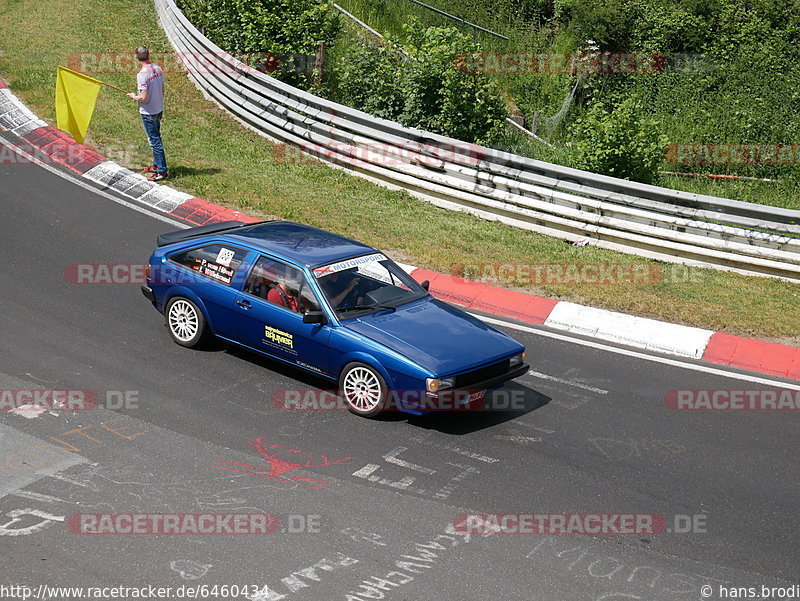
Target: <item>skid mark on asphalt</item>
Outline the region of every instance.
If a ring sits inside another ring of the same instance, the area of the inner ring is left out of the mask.
[[[595,437],[586,440],[605,457],[610,460],[617,460],[642,457],[646,454],[675,455],[685,453],[691,449],[687,446],[674,440],[642,438],[638,439],[622,439]]]

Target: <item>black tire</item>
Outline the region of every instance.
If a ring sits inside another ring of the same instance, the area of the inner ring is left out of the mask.
[[[202,345],[207,337],[207,325],[203,313],[194,302],[184,297],[177,296],[170,299],[166,305],[164,314],[167,328],[174,342],[188,348],[196,348]]]
[[[385,381],[378,371],[366,364],[359,362],[354,362],[347,365],[342,371],[339,378],[339,390],[340,396],[345,402],[351,412],[363,417],[371,417],[375,416],[385,409],[388,392],[388,388]]]

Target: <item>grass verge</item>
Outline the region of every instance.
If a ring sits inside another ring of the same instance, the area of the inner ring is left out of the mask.
[[[334,231],[388,250],[395,258],[440,271],[452,272],[453,265],[616,264],[654,268],[655,262],[588,246],[577,249],[559,240],[437,208],[402,192],[388,190],[320,164],[286,164],[269,141],[244,128],[202,96],[182,73],[167,74],[167,103],[163,131],[173,187],[217,203],[256,215],[289,218]],[[537,294],[658,319],[800,345],[800,286],[766,278],[746,277],[712,270],[663,266],[669,276],[655,283],[602,285],[577,284],[533,285],[520,278],[496,282]],[[125,0],[8,0],[0,6],[0,72],[14,92],[41,117],[54,124],[54,94],[56,65],[66,65],[74,53],[127,52],[142,42],[157,53],[171,50],[150,3],[138,4]],[[117,91],[102,89],[86,142],[126,166],[137,168],[149,163],[149,149],[134,103]],[[133,71],[98,74],[97,78],[126,89],[134,89]],[[482,275],[500,275],[494,268],[477,268]]]

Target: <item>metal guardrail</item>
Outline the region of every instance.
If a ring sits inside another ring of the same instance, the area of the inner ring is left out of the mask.
[[[464,211],[521,228],[570,240],[590,238],[596,246],[667,261],[800,281],[800,212],[667,189],[564,167],[471,144],[394,123],[304,92],[250,67],[221,50],[194,27],[171,0],[154,0],[162,26],[176,51],[183,56],[189,76],[201,91],[247,126],[275,141],[294,146],[331,165],[391,187],[402,188],[440,207]]]

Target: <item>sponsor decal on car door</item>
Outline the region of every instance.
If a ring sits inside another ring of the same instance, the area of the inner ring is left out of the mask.
[[[320,310],[319,304],[303,273],[294,267],[263,256],[255,262],[242,290],[236,297],[237,314],[235,329],[236,338],[246,345],[315,372],[325,374],[328,368],[328,344],[331,330],[327,325],[303,323],[304,312]]]

